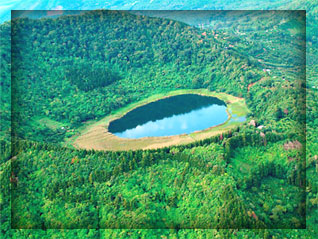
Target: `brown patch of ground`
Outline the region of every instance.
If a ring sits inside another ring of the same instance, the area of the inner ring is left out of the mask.
[[[302,145],[298,140],[296,140],[292,142],[291,141],[287,143],[285,143],[283,147],[284,147],[285,150],[299,149],[303,146]]]
[[[107,131],[107,126],[102,124],[91,128],[88,132],[81,135],[77,138],[73,144],[74,147],[78,148],[100,150],[125,150],[148,149],[153,149],[167,147],[167,146],[185,144],[193,142],[217,135],[221,133],[225,132],[237,125],[233,124],[217,129],[214,127],[201,131],[190,134],[186,134],[173,136],[155,137],[146,137],[138,139],[134,139],[120,138],[112,134]]]
[[[257,83],[265,80],[267,78],[264,77],[259,80],[255,82],[251,83],[248,85],[248,89],[247,92],[249,92],[251,87]]]

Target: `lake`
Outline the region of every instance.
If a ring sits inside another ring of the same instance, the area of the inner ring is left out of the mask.
[[[224,123],[228,119],[228,115],[226,111],[226,104],[222,101],[214,97],[204,96],[193,94],[183,94],[162,99],[136,108],[126,114],[122,117],[109,123],[108,131],[121,138],[132,138],[132,139],[146,137],[171,136],[174,135],[187,134]]]

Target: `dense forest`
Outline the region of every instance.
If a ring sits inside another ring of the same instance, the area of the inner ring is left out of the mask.
[[[261,24],[275,19],[261,18],[258,31],[238,37],[233,29],[216,30],[195,28],[181,22],[114,11],[94,11],[78,16],[65,16],[55,19],[17,19],[12,22],[12,28],[7,23],[1,25],[1,50],[1,91],[5,93],[1,98],[3,116],[1,138],[1,215],[12,215],[11,219],[1,216],[1,231],[7,239],[32,236],[32,230],[7,230],[11,228],[40,229],[36,237],[53,237],[57,231],[48,229],[78,229],[59,232],[61,237],[125,237],[148,238],[161,234],[167,237],[201,237],[244,238],[314,237],[316,232],[318,196],[317,121],[317,91],[306,86],[304,65],[304,16],[302,12],[291,12],[284,16],[284,24]],[[78,133],[84,122],[99,119],[116,109],[154,94],[181,88],[204,88],[245,98],[251,111],[247,122],[233,131],[187,145],[173,146],[160,149],[115,152],[84,150],[63,147],[66,139]],[[216,228],[209,231],[189,231],[182,228]],[[305,87],[307,87],[307,117],[305,117]],[[88,230],[83,228],[122,229],[126,230]],[[280,229],[305,228],[307,224],[307,230],[277,230]],[[12,30],[12,57],[10,50],[10,34]],[[10,88],[14,96],[10,105]],[[307,144],[305,136],[305,122],[307,126]],[[13,137],[12,146],[9,141],[10,132]],[[247,124],[252,118],[256,124]],[[248,231],[239,228],[255,228]],[[9,206],[11,194],[11,213]]]
[[[168,91],[183,88],[208,88],[212,90],[217,89],[242,96],[249,83],[262,77],[264,73],[253,67],[253,63],[244,58],[234,51],[224,51],[225,43],[216,42],[212,34],[206,37],[199,32],[182,23],[169,20],[136,16],[122,12],[99,12],[92,14],[88,13],[82,16],[63,17],[59,20],[63,27],[57,29],[50,19],[39,21],[21,19],[18,24],[13,23],[12,30],[13,37],[12,41],[13,51],[13,94],[19,95],[17,102],[13,102],[13,108],[18,111],[13,122],[19,121],[21,132],[16,132],[20,137],[39,137],[46,135],[33,133],[27,136],[27,132],[46,129],[39,129],[28,117],[44,115],[57,122],[62,122],[71,129],[77,128],[82,122],[102,117],[117,108],[156,92]],[[90,78],[95,79],[94,72],[99,72],[100,67],[106,62],[109,66],[109,74],[120,72],[122,80],[112,78],[114,82],[109,82],[106,75],[104,80],[96,81],[90,85],[91,89],[85,87]],[[77,69],[81,69],[81,74],[69,81],[67,79],[76,73]],[[54,48],[48,43],[56,41]],[[27,79],[15,84],[15,80]],[[30,25],[34,27],[30,35]],[[81,78],[83,82],[78,82],[77,77]],[[81,67],[84,61],[87,67]],[[26,88],[33,89],[26,92]],[[223,71],[221,76],[219,68]],[[80,36],[85,32],[85,37]],[[168,39],[174,39],[172,43]],[[35,69],[38,74],[34,75]],[[241,71],[242,66],[245,70]]]

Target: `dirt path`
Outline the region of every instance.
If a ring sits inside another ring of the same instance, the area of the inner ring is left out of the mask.
[[[257,83],[265,80],[267,78],[264,77],[259,80],[255,82],[249,84],[248,87],[248,91],[246,92],[249,92],[251,87]]]

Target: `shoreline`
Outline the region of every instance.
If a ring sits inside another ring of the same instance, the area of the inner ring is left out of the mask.
[[[223,93],[212,92],[205,89],[192,89],[188,90],[179,90],[166,93],[157,94],[133,103],[116,110],[111,114],[98,121],[90,123],[83,128],[78,135],[71,137],[65,144],[70,144],[76,148],[100,150],[109,150],[114,151],[125,150],[152,149],[175,145],[185,144],[189,143],[223,133],[244,122],[230,122],[233,114],[240,116],[246,116],[248,110],[244,99]],[[227,106],[226,110],[228,117],[226,121],[220,124],[198,131],[187,134],[168,136],[150,137],[146,137],[135,139],[121,138],[109,132],[108,127],[110,122],[122,117],[129,112],[139,107],[159,100],[182,94],[195,94],[205,96],[215,97],[225,102]],[[235,110],[236,106],[240,109]]]

